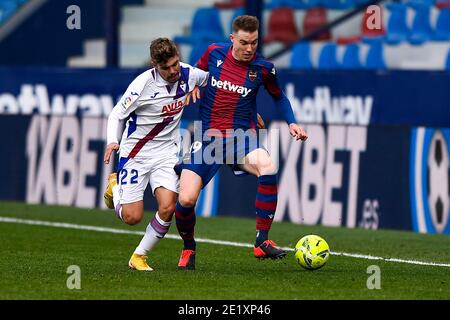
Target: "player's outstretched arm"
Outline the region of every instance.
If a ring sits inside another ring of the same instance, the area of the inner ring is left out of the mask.
[[[107,145],[104,156],[104,163],[109,165],[111,156],[113,152],[119,150],[119,142],[118,144],[119,139],[118,135],[122,133],[119,129],[120,120],[123,115],[121,115],[121,107],[114,107],[108,118],[107,129]]]
[[[192,97],[193,104],[194,103],[201,98],[200,89],[200,87],[204,87],[207,85],[208,81],[209,73],[195,67],[191,69],[193,75],[196,80],[195,85],[192,91],[189,92],[186,96],[184,103],[185,106],[189,105]]]
[[[186,106],[190,104],[191,98],[192,98],[193,103],[196,103],[197,100],[200,99],[200,90],[198,86],[195,86],[193,90],[187,94],[185,100],[184,105]]]
[[[293,137],[298,141],[299,139],[303,141],[305,141],[308,137],[306,132],[302,127],[295,123],[291,123],[289,126],[289,131],[292,137]]]

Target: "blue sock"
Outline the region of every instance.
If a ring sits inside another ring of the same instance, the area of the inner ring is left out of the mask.
[[[184,249],[196,250],[196,243],[194,237],[194,232],[196,220],[195,212],[194,208],[184,207],[177,201],[176,206],[175,215],[176,221],[176,225],[179,233],[184,242]]]
[[[267,230],[257,230],[257,234],[255,243],[255,247],[257,247],[263,243],[264,241],[268,240],[268,235],[269,231]]]
[[[258,182],[259,182],[257,191],[255,204],[256,218],[256,225],[257,235],[255,243],[255,246],[258,246],[268,239],[268,234],[272,224],[276,209],[277,203],[277,196],[278,192],[277,187],[277,175],[263,175],[258,178]]]

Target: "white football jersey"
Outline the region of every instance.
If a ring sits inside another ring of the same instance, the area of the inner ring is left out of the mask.
[[[155,68],[147,70],[134,79],[121,99],[113,109],[108,119],[108,143],[118,142],[117,132],[119,121],[129,117],[120,142],[120,157],[134,158],[139,157],[147,157],[168,152],[173,152],[173,147],[179,141],[179,123],[183,112],[185,96],[197,86],[206,86],[209,73],[184,63],[180,63],[180,79],[175,83],[169,83],[162,78]]]

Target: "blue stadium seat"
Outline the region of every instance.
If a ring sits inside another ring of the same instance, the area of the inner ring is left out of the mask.
[[[18,4],[16,0],[1,0],[0,3],[0,24],[7,20],[10,16],[12,16],[18,7]]]
[[[194,45],[192,45],[192,47],[189,58],[189,64],[194,65],[196,64],[206,50],[210,43],[208,42],[204,42],[206,43],[198,43]]]
[[[174,41],[179,44],[183,43],[194,44],[204,42],[222,42],[226,40],[222,26],[218,9],[213,7],[209,7],[207,8],[201,8],[197,9],[194,15],[191,30],[191,34],[187,36],[178,36],[174,37]]]
[[[433,39],[437,41],[445,41],[450,40],[450,7],[448,8],[441,8],[437,19],[436,26],[434,32]]]
[[[402,3],[389,3],[385,5],[390,11],[390,15],[389,20],[387,26],[386,42],[390,44],[397,44],[403,41],[407,40],[410,33],[406,22],[407,6]]]
[[[231,35],[232,31],[232,25],[235,18],[241,15],[244,15],[245,13],[245,9],[243,8],[239,8],[234,11],[236,12],[234,12],[230,22],[230,27],[229,32]]]
[[[353,0],[318,0],[318,4],[325,7],[329,9],[335,9],[342,10],[351,8],[355,6],[355,1]]]
[[[337,60],[337,45],[334,43],[326,43],[322,48],[319,55],[319,59],[317,68],[320,69],[339,69],[339,64]]]
[[[354,0],[355,6],[368,6],[366,5],[374,0]]]
[[[450,49],[447,55],[446,62],[446,64],[445,69],[450,71]]]
[[[407,0],[406,3],[408,5],[412,5],[419,4],[432,6],[436,4],[437,0]]]
[[[307,9],[318,5],[318,0],[271,0],[270,2],[266,1],[264,4],[264,9],[271,9],[281,7],[289,7],[293,9]]]
[[[311,61],[310,52],[310,43],[308,42],[298,42],[293,46],[290,63],[290,67],[293,69],[313,69],[313,66]]]
[[[384,57],[383,48],[384,48],[382,43],[372,43],[370,46],[368,51],[364,68],[369,69],[374,69],[383,70],[387,69]]]
[[[346,46],[342,62],[340,66],[343,69],[361,69],[362,67],[359,56],[359,45],[357,44],[350,44]]]
[[[419,3],[412,3],[409,5],[415,9],[415,14],[412,27],[411,32],[408,39],[411,44],[418,45],[430,40],[432,38],[433,32],[430,21],[430,13],[431,7],[429,4]]]

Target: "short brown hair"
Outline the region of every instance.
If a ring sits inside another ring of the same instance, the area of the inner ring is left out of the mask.
[[[171,58],[178,55],[178,50],[174,42],[167,38],[157,38],[151,42],[150,49],[150,54],[152,62],[159,64],[165,64]]]
[[[259,21],[257,17],[248,15],[242,15],[237,17],[236,17],[233,22],[232,27],[233,32],[236,33],[240,30],[242,30],[246,32],[254,32],[258,30],[259,28]]]

